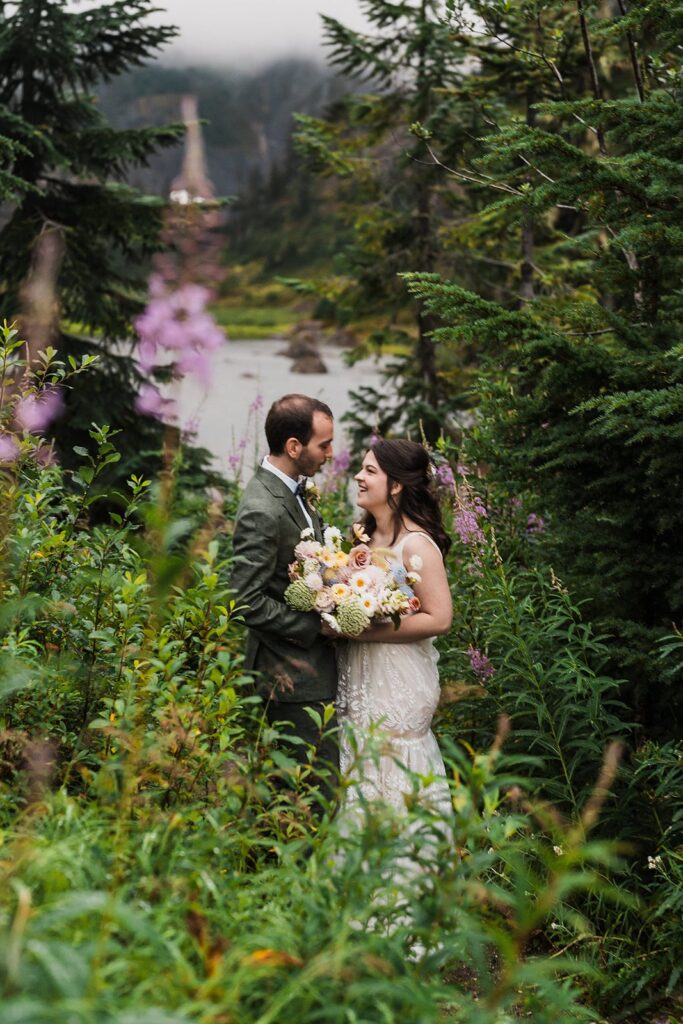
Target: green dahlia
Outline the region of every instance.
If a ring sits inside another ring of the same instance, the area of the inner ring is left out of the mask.
[[[357,636],[365,630],[370,624],[370,619],[366,614],[358,598],[354,595],[341,602],[338,606],[336,616],[337,622],[342,633],[348,636]]]
[[[315,604],[316,596],[306,585],[302,579],[297,579],[288,586],[285,592],[285,599],[290,606],[296,610],[304,612],[312,610]]]

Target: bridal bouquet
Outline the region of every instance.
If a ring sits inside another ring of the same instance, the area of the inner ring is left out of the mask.
[[[416,555],[411,560],[409,571],[390,557],[392,552],[382,549],[371,550],[365,542],[369,539],[356,523],[353,534],[362,542],[345,551],[341,532],[335,527],[325,528],[322,545],[314,539],[312,529],[302,531],[300,542],[294,550],[295,560],[289,567],[290,584],[285,592],[285,600],[293,608],[300,611],[317,611],[326,622],[339,633],[351,637],[359,636],[374,621],[392,621],[398,629],[400,617],[419,610],[420,603],[412,587],[421,580],[418,572],[423,563]]]

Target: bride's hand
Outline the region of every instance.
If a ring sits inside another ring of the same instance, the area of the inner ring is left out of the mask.
[[[396,631],[392,622],[383,622],[381,623],[375,623],[370,626],[362,633],[353,639],[361,642],[390,642],[392,637]]]

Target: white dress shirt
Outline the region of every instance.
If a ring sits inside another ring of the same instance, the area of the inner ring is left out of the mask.
[[[293,479],[271,464],[267,456],[265,456],[262,463],[262,467],[269,471],[282,480],[296,497],[296,499],[300,506],[307,522],[310,528],[313,529],[313,523],[310,514],[300,496],[296,494],[298,481]]]

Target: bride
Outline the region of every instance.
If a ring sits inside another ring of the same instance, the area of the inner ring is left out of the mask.
[[[443,527],[439,507],[430,484],[430,463],[425,448],[409,440],[378,440],[367,453],[355,479],[358,485],[357,505],[364,510],[363,524],[371,548],[388,549],[399,574],[419,566],[421,582],[413,587],[420,601],[420,610],[402,619],[397,631],[392,623],[374,624],[357,639],[340,646],[338,712],[340,720],[340,766],[350,785],[346,788],[346,804],[378,800],[401,812],[407,795],[413,793],[415,776],[421,777],[420,800],[439,815],[450,817],[452,810],[443,761],[430,725],[439,699],[437,657],[432,638],[449,630],[452,618],[452,603],[444,563],[451,542]],[[380,745],[372,751],[370,737],[375,735]]]

